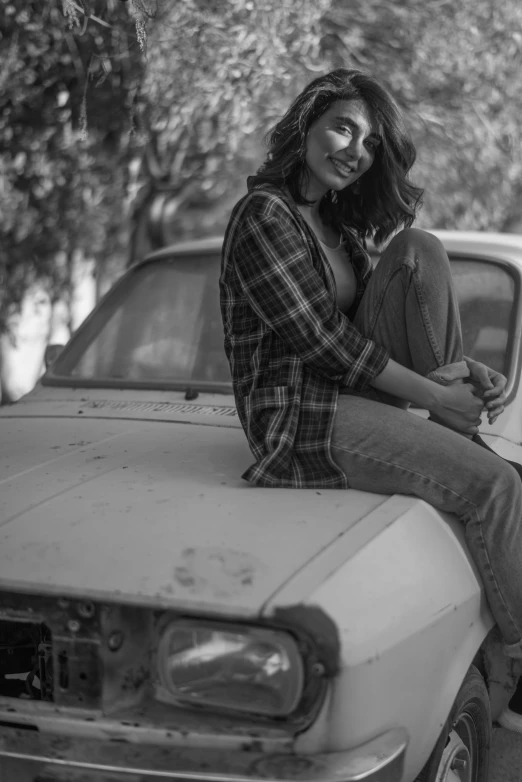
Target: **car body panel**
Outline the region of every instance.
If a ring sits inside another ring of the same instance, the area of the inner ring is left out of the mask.
[[[484,596],[478,571],[465,545],[462,527],[452,515],[439,513],[423,501],[408,498],[412,504],[409,508],[309,594],[308,601],[329,613],[339,630],[342,653],[342,669],[330,703],[331,719],[324,722],[322,735],[314,737],[322,751],[333,751],[346,742],[347,734],[355,745],[372,733],[376,712],[382,726],[402,725],[414,740],[409,743],[405,764],[407,780],[413,779],[420,770],[429,752],[429,736],[437,735],[443,725],[471,659],[494,623]],[[291,583],[264,610],[277,615],[277,604],[291,599]],[[420,734],[417,725],[421,715],[424,728]]]
[[[305,509],[299,491],[264,490],[251,487],[239,477],[252,459],[240,429],[223,426],[200,426],[193,424],[94,419],[77,418],[14,418],[2,420],[3,453],[0,510],[0,588],[86,595],[92,598],[128,601],[223,614],[257,616],[262,605],[286,580],[334,542],[362,518],[386,500],[382,495],[359,492],[307,492]]]

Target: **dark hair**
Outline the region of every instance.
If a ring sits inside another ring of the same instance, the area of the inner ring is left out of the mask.
[[[381,139],[371,167],[354,185],[337,192],[329,191],[324,195],[320,207],[323,218],[331,224],[341,224],[354,231],[362,238],[371,237],[379,244],[400,227],[411,225],[422,202],[423,190],[413,185],[407,176],[415,160],[416,150],[404,126],[400,111],[394,100],[373,77],[358,70],[337,69],[312,81],[294,101],[284,116],[267,135],[269,151],[266,160],[252,179],[252,184],[271,182],[281,187],[285,186],[297,204],[308,204],[301,192],[309,174],[305,160],[306,152],[306,136],[311,126],[335,101],[359,99],[366,104],[378,126]]]

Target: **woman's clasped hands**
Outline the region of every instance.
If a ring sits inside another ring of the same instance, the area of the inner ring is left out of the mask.
[[[468,358],[464,358],[470,373],[464,382],[440,387],[436,402],[431,412],[434,418],[450,428],[465,434],[473,435],[477,433],[480,425],[482,413],[486,412],[490,424],[494,423],[498,417],[504,410],[507,380],[505,376],[481,363]]]

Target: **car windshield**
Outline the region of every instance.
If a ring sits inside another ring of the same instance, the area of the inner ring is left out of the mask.
[[[166,388],[190,388],[231,392],[230,370],[223,346],[223,331],[219,305],[218,281],[220,268],[219,251],[196,254],[166,256],[137,267],[120,281],[81,327],[43,380],[47,383],[68,385]],[[514,330],[515,282],[507,266],[492,262],[462,257],[451,257],[452,269],[460,308],[465,354],[483,362],[509,376],[512,334]]]
[[[507,266],[492,262],[463,258],[451,258],[452,274],[457,294],[461,319],[464,350],[464,354],[473,358],[508,376],[510,372],[512,351],[512,338],[514,334],[515,304],[515,281]]]
[[[218,252],[198,255],[174,256],[149,262],[135,269],[118,284],[83,326],[53,366],[53,375],[90,385],[98,384],[162,387],[175,385],[230,388],[230,372],[223,346],[223,329],[219,307],[218,284],[220,261]]]

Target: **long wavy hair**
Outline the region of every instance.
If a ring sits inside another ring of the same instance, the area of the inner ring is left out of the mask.
[[[352,185],[340,191],[328,191],[322,198],[319,210],[326,223],[353,231],[363,240],[371,237],[379,245],[398,229],[412,224],[422,203],[423,190],[409,182],[408,174],[416,158],[416,151],[412,141],[404,126],[401,113],[395,101],[373,77],[359,70],[337,69],[312,81],[294,101],[284,116],[267,134],[268,154],[263,164],[251,180],[252,185],[269,182],[287,188],[297,204],[308,204],[304,196],[310,172],[306,163],[306,138],[311,125],[337,100],[363,100],[378,126],[381,141],[370,169]]]

